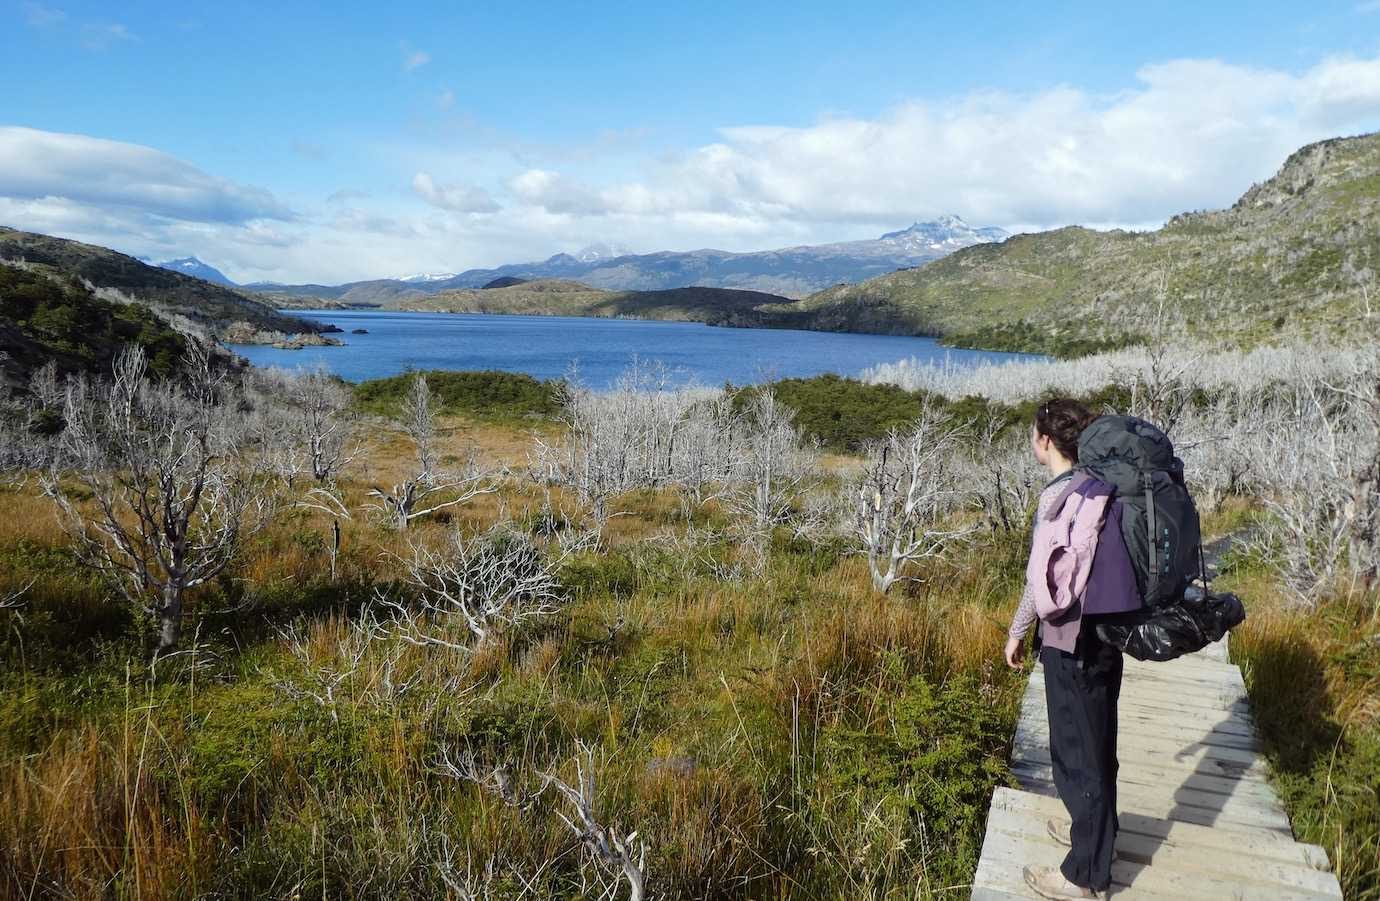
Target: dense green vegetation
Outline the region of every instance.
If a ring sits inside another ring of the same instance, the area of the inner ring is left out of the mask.
[[[793,412],[792,422],[804,437],[819,444],[823,449],[838,453],[855,453],[894,430],[902,430],[914,423],[927,408],[941,421],[956,428],[985,422],[994,424],[993,437],[1000,437],[1013,428],[1027,429],[1041,398],[1017,404],[1002,404],[975,395],[956,400],[921,391],[910,391],[891,384],[874,384],[830,374],[815,377],[778,380],[770,384],[778,399]],[[1125,409],[1129,400],[1129,388],[1113,386],[1080,398],[1091,410]],[[741,410],[758,387],[751,386],[735,390],[735,406]]]
[[[96,298],[80,284],[64,283],[37,272],[0,263],[0,343],[6,355],[0,365],[7,380],[19,384],[26,382],[28,374],[50,360],[57,362],[60,373],[83,372],[108,372],[115,355],[127,344],[137,344],[145,350],[154,373],[164,376],[174,369],[184,349],[185,339],[144,304],[118,304]]]
[[[538,380],[527,374],[498,371],[449,371],[433,370],[424,372],[433,397],[439,404],[439,410],[444,413],[489,419],[553,418],[559,411],[559,382]],[[415,373],[404,373],[393,377],[362,382],[354,388],[356,402],[366,411],[383,415],[396,415]]]
[[[181,315],[214,333],[235,322],[245,322],[258,329],[288,333],[312,333],[321,330],[317,324],[279,313],[252,294],[145,264],[133,258],[106,248],[0,226],[0,261],[22,261],[66,281],[89,283],[97,288],[118,291],[123,297],[143,303],[163,317]]]

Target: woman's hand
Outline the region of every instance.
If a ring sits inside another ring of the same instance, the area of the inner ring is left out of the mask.
[[[1009,637],[1005,646],[1004,655],[1007,665],[1013,669],[1021,669],[1024,660],[1025,652],[1024,638]]]

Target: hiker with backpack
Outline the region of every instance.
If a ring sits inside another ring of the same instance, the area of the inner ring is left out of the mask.
[[[1085,534],[1091,520],[1103,518],[1112,494],[1098,480],[1084,478],[1077,472],[1079,436],[1096,417],[1078,402],[1059,398],[1038,407],[1031,438],[1035,457],[1052,475],[1039,497],[1027,584],[1008,634],[1004,655],[1009,666],[1020,669],[1025,652],[1024,637],[1039,618],[1040,663],[1044,666],[1052,767],[1057,791],[1070,815],[1070,820],[1050,820],[1046,826],[1051,837],[1070,848],[1061,867],[1026,867],[1025,878],[1032,889],[1046,898],[1093,898],[1110,886],[1113,849],[1116,832],[1116,712],[1123,671],[1122,652],[1098,638],[1087,611],[1091,562],[1077,559],[1086,549],[1088,535],[1079,533],[1081,548],[1062,554],[1063,561],[1050,561],[1050,555],[1078,524]],[[1122,604],[1136,589],[1128,566],[1122,584],[1108,587],[1120,590]],[[1059,582],[1051,592],[1045,573],[1052,563],[1059,563]],[[1078,523],[1071,513],[1091,503],[1099,512]]]
[[[1044,671],[1052,771],[1056,789],[1070,819],[1052,819],[1045,824],[1049,836],[1070,849],[1060,867],[1027,866],[1023,874],[1030,889],[1049,899],[1095,898],[1110,888],[1116,834],[1117,710],[1123,671],[1123,650],[1141,660],[1165,660],[1200,649],[1245,618],[1237,598],[1210,594],[1201,551],[1198,515],[1184,483],[1183,466],[1167,436],[1152,424],[1130,416],[1096,416],[1076,401],[1056,398],[1038,407],[1032,431],[1033,454],[1051,475],[1038,501],[1025,589],[1010,628],[1004,654],[1011,668],[1022,667],[1025,635],[1038,619],[1039,658]],[[1203,591],[1189,591],[1193,576],[1202,575]]]

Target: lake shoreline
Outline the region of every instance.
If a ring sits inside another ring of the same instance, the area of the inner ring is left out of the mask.
[[[692,320],[548,315],[536,313],[477,313],[424,311],[319,309],[297,311],[299,315],[329,323],[348,333],[361,326],[368,334],[351,334],[341,347],[292,350],[236,345],[229,348],[254,365],[296,367],[320,365],[351,382],[391,376],[409,369],[484,370],[523,372],[541,379],[564,377],[573,365],[593,386],[611,385],[635,361],[663,363],[676,383],[743,384],[832,373],[853,378],[871,366],[911,357],[958,365],[1039,357],[942,346],[935,337],[717,325]]]

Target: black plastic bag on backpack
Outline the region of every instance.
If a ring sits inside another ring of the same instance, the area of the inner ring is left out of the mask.
[[[1173,602],[1140,609],[1131,613],[1100,618],[1095,627],[1098,637],[1138,660],[1163,662],[1198,651],[1219,639],[1246,618],[1244,606],[1238,597],[1230,593],[1204,592],[1191,588],[1183,598]]]

